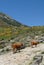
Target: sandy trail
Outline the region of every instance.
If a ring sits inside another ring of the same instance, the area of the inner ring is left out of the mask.
[[[22,49],[20,53],[17,53],[13,54],[13,52],[5,53],[7,54],[0,55],[0,65],[28,65],[29,62],[31,62],[34,56],[40,54],[43,50],[44,52],[44,44],[40,44],[35,48],[27,47],[24,49]]]

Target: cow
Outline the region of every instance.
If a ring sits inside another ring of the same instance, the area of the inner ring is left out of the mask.
[[[32,42],[31,40],[31,44],[32,48],[34,45],[35,47],[40,43],[37,41],[33,40]]]
[[[13,50],[13,53],[16,53],[18,50],[20,53],[20,49],[22,49],[24,45],[24,44],[20,42],[15,42],[17,43],[14,43],[11,45]]]

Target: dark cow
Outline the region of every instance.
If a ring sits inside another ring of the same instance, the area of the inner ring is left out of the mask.
[[[11,45],[13,50],[13,53],[17,52],[19,50],[20,53],[20,49],[24,48],[23,47],[23,43],[19,42],[18,42],[16,43],[15,43]]]

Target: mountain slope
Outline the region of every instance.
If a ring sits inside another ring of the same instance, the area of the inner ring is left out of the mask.
[[[40,34],[44,35],[44,26],[33,26],[31,27],[24,25],[13,19],[7,15],[3,13],[0,13],[0,39],[9,39],[18,37],[22,38],[23,36],[23,38],[29,36],[34,37],[36,35],[42,35]]]
[[[15,20],[10,18],[9,16],[7,16],[6,14],[0,13],[0,20],[2,20],[4,25],[4,26],[8,25],[7,26],[10,25],[10,26],[13,25],[13,26],[20,26],[22,24]],[[7,25],[7,24],[9,24]],[[2,24],[1,24],[2,25]]]
[[[6,14],[0,13],[0,39],[4,39],[8,38],[15,37],[21,34],[25,34],[28,30],[29,31],[30,28],[27,26],[22,24],[8,16]]]

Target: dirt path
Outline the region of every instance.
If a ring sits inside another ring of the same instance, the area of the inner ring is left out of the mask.
[[[35,48],[28,47],[24,49],[22,49],[20,53],[16,53],[14,54],[11,52],[7,53],[3,55],[0,55],[0,65],[28,65],[28,62],[29,64],[32,60],[34,56],[40,54],[43,50],[44,52],[44,44],[40,44]]]

